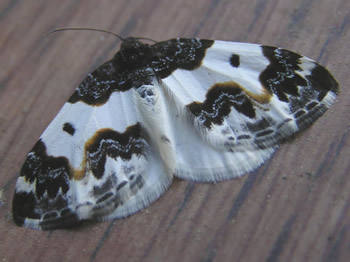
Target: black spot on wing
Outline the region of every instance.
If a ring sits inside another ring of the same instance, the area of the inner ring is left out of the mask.
[[[264,130],[256,134],[256,137],[263,137],[268,135],[276,133],[275,132],[275,131],[271,129],[266,129],[268,130]]]
[[[118,181],[117,180],[117,176],[114,174],[110,174],[106,180],[102,185],[98,186],[94,186],[93,189],[93,196],[97,198],[107,192],[111,190],[116,186]]]
[[[163,135],[161,137],[162,142],[169,143],[171,144],[171,141],[170,140],[167,136]]]
[[[303,110],[298,110],[300,111],[297,111],[294,115],[295,118],[298,118],[307,112]]]
[[[240,59],[239,55],[235,54],[233,54],[230,59],[230,64],[234,67],[238,68],[240,64]]]
[[[64,122],[63,129],[62,127],[63,131],[64,131],[72,136],[74,135],[75,131],[75,130],[74,126],[70,123],[66,122],[65,124]]]
[[[70,228],[75,226],[81,222],[76,213],[69,208],[64,208],[66,209],[63,209],[59,212],[54,212],[48,213],[43,216],[42,220],[39,225],[42,230],[48,230],[64,228]]]
[[[126,181],[122,181],[117,187],[117,191],[121,190],[124,186],[128,184],[128,182]]]
[[[15,192],[14,197],[12,203],[13,217],[15,222],[18,226],[22,226],[24,224],[25,218],[40,219],[41,215],[40,213],[35,212],[36,204],[36,198],[33,192]]]
[[[99,204],[111,199],[112,199],[116,196],[111,192],[107,192],[109,191],[106,192],[101,196],[97,199],[96,204]]]
[[[113,59],[107,62],[98,68],[92,73],[87,76],[75,91],[69,100],[70,103],[75,103],[81,101],[90,105],[98,106],[107,102],[112,93],[117,91],[122,92],[130,89],[152,84],[155,78],[164,78],[170,75],[174,70],[179,69],[193,70],[200,65],[205,55],[206,50],[215,42],[211,40],[187,39],[174,39],[150,45],[142,43],[134,38],[127,38],[122,44],[119,52],[117,52]]]
[[[320,101],[326,96],[328,92],[332,92],[336,94],[338,93],[339,86],[337,82],[329,71],[321,65],[315,64],[315,66],[311,72],[311,74],[307,76],[306,77],[312,87],[318,92],[317,96],[317,100]]]
[[[100,186],[94,186],[92,191],[94,198],[98,199],[97,200],[96,203],[100,204],[100,203],[104,202],[108,199],[110,199],[113,197],[115,197],[115,192],[114,188],[116,187],[118,181],[117,180],[117,176],[113,173],[111,174],[109,174],[109,175],[104,183]]]
[[[134,181],[130,181],[130,186],[131,192],[135,194],[138,190],[142,188],[146,182],[142,175],[137,175],[135,179],[132,180]]]
[[[224,83],[216,84],[210,88],[206,96],[206,100],[202,103],[198,102],[194,102],[186,106],[188,109],[205,127],[210,128],[212,124],[219,125],[223,123],[225,117],[230,114],[232,106],[240,113],[250,118],[255,118],[255,110],[253,105],[251,101],[244,92],[242,88],[236,83],[232,82],[228,83]]]
[[[241,135],[236,138],[239,140],[251,139],[252,137],[249,135],[246,134],[242,135]]]
[[[309,110],[310,110],[319,104],[319,103],[315,101],[312,101],[306,105],[306,109]]]

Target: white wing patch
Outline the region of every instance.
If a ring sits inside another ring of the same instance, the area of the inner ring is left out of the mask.
[[[203,182],[214,182],[240,176],[255,169],[268,159],[281,142],[310,125],[334,102],[339,85],[327,70],[310,59],[283,49],[252,44],[194,39],[174,39],[149,45],[140,42],[133,38],[127,38],[114,58],[101,66],[84,80],[45,131],[27,157],[17,182],[13,203],[14,220],[19,225],[45,230],[72,226],[82,221],[92,219],[103,220],[124,217],[143,209],[162,195],[172,182],[173,176]]]

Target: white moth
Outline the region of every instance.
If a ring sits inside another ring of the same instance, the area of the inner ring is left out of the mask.
[[[124,217],[143,209],[162,195],[171,183],[174,176],[195,181],[206,182],[220,181],[240,176],[255,169],[268,159],[282,141],[307,127],[326,111],[335,100],[338,84],[327,70],[310,59],[287,50],[254,44],[195,39],[174,39],[150,45],[141,42],[134,38],[128,38],[123,41],[119,52],[109,61],[87,76],[42,135],[26,159],[17,182],[13,203],[14,220],[19,225],[44,230],[69,227],[88,219],[104,220]]]

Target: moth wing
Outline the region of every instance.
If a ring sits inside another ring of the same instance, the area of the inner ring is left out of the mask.
[[[192,70],[177,69],[161,81],[169,100],[169,104],[173,104],[173,127],[178,130],[174,135],[176,156],[176,176],[199,181],[217,181],[239,176],[255,169],[267,159],[281,142],[307,127],[326,111],[329,106],[334,102],[338,88],[338,84],[326,69],[310,59],[287,50],[253,44],[218,41],[214,41],[213,45],[208,48],[200,66]]]
[[[157,150],[150,145],[150,136],[141,124],[142,120],[136,105],[134,90],[120,92],[113,92],[106,103],[95,105],[90,105],[81,101],[67,102],[42,135],[28,156],[22,168],[16,186],[13,202],[13,211],[14,219],[17,224],[39,229],[51,229],[68,227],[87,219],[101,219],[123,217],[136,212],[147,206],[161,195],[171,183],[173,174],[165,167]],[[100,73],[110,64],[107,63],[86,78],[94,81],[86,80],[82,83],[90,90],[89,84],[95,84],[104,81],[106,76]],[[69,101],[75,100],[76,93],[82,91],[81,87]]]

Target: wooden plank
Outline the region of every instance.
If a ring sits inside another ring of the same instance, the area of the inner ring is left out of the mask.
[[[2,34],[0,41],[0,163],[1,167],[0,186],[0,260],[6,261],[137,261],[350,261],[349,243],[350,199],[350,180],[346,178],[350,172],[350,116],[349,112],[350,98],[349,84],[350,2],[346,0],[329,1],[325,0],[282,0],[228,1],[214,0],[114,1],[110,0],[94,1],[31,1],[7,0],[0,3],[0,27]],[[253,173],[236,180],[213,184],[195,184],[187,181],[175,180],[167,193],[147,209],[126,219],[101,223],[90,223],[77,229],[42,232],[14,226],[11,215],[11,204],[16,178],[25,157],[41,133],[86,74],[113,55],[119,49],[119,39],[93,32],[71,32],[59,33],[42,38],[52,28],[82,26],[107,29],[125,36],[141,36],[162,40],[178,36],[254,42],[284,47],[316,59],[332,71],[341,85],[341,93],[337,103],[309,129],[291,142],[282,146],[270,161]]]

